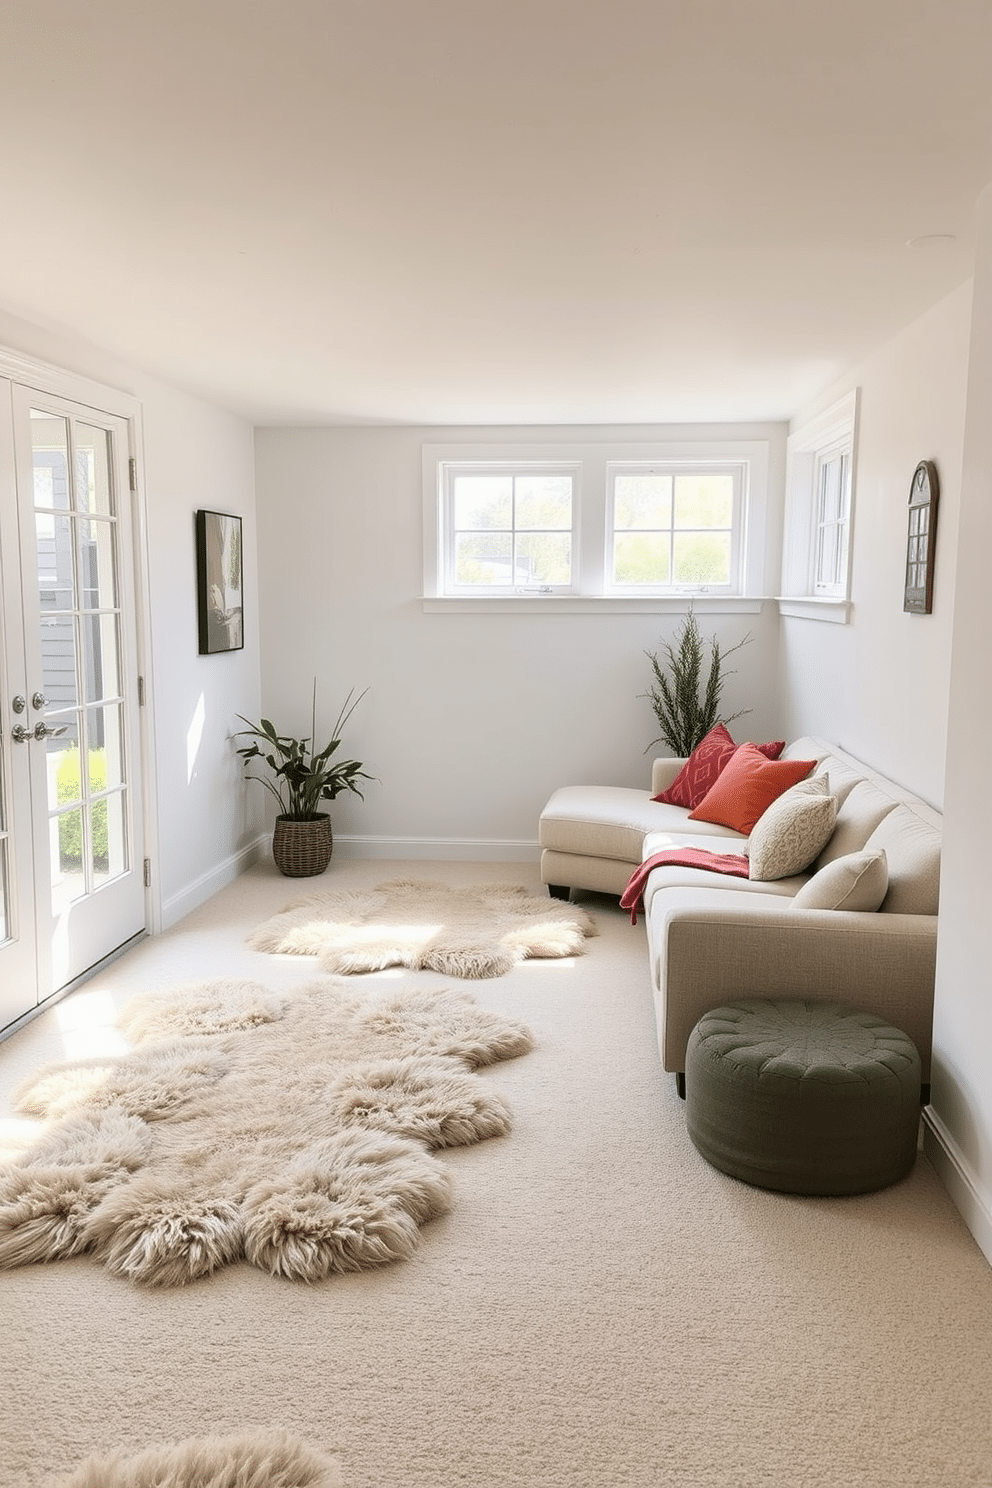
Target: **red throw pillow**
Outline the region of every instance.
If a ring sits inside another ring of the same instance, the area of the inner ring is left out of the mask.
[[[692,809],[699,805],[713,785],[738,747],[723,723],[714,726],[695,749],[669,788],[651,799]],[[752,746],[770,760],[776,760],[784,747],[784,740]]]
[[[757,820],[772,802],[787,789],[805,778],[815,768],[816,760],[770,761],[759,747],[752,744],[743,744],[734,753],[724,767],[715,783],[699,805],[689,813],[691,819],[727,826],[745,835],[749,835]]]

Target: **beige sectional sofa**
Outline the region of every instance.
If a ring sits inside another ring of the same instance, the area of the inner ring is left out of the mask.
[[[662,1065],[677,1076],[684,1094],[685,1044],[701,1014],[729,999],[751,995],[843,1001],[883,1017],[908,1033],[919,1048],[925,1085],[929,1081],[941,838],[941,813],[841,749],[819,738],[794,740],[782,753],[782,760],[817,760],[812,776],[824,776],[837,804],[836,822],[828,843],[804,872],[768,881],[731,877],[699,867],[664,865],[650,871],[642,894]],[[655,759],[650,792],[614,787],[565,786],[551,796],[540,820],[541,878],[559,897],[576,888],[621,895],[636,867],[661,850],[691,845],[721,854],[746,852],[748,839],[730,828],[690,819],[687,809],[650,799],[670,786],[686,761]],[[883,851],[884,896],[878,910],[806,907],[804,899],[820,897],[819,886],[865,860],[878,858]],[[843,860],[829,875],[819,871]],[[816,886],[800,894],[818,873]]]

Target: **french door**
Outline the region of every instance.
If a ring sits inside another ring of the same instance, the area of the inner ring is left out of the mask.
[[[129,418],[0,378],[0,581],[3,587],[0,705],[0,1030],[73,981],[144,928],[145,916],[135,570],[132,530]]]

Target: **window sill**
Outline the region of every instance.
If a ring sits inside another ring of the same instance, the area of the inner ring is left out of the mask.
[[[819,598],[810,596],[799,597],[778,597],[777,602],[780,615],[791,618],[801,618],[837,624],[845,624],[849,622],[852,603],[846,599]]]
[[[690,601],[695,614],[758,614],[766,601],[762,598],[692,594],[685,595],[644,597],[556,595],[536,596],[422,597],[421,603],[424,613],[464,613],[493,614],[500,613],[591,614],[684,613]]]

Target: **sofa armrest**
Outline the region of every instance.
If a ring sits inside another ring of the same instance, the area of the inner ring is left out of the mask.
[[[666,1071],[684,1071],[687,1039],[698,1018],[710,1008],[740,997],[800,998],[844,1002],[883,1018],[910,1035],[920,1052],[924,1081],[929,1081],[937,935],[937,916],[796,909],[777,896],[739,895],[730,890],[673,888],[655,896],[648,920],[648,936],[661,1058]]]
[[[651,795],[654,796],[669,788],[686,762],[686,758],[666,757],[654,759],[652,764]]]

